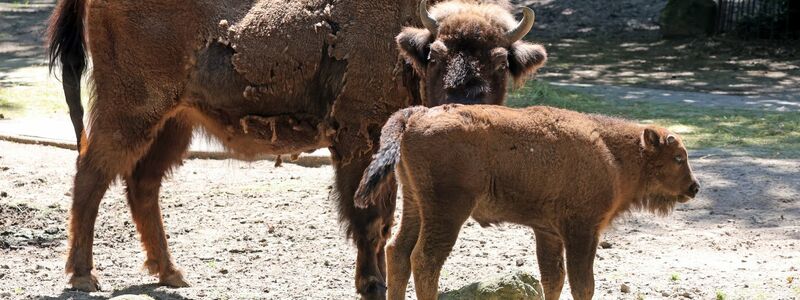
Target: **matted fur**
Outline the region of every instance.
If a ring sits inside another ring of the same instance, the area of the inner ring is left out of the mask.
[[[460,227],[470,216],[483,226],[504,222],[510,222],[532,227],[536,234],[537,252],[546,299],[558,299],[564,282],[564,252],[572,293],[575,299],[592,299],[594,285],[592,266],[599,235],[614,218],[630,210],[639,208],[663,215],[669,213],[676,203],[687,201],[697,193],[699,186],[688,163],[686,150],[679,136],[663,128],[638,124],[624,120],[548,107],[514,109],[496,106],[448,105],[434,108],[409,108],[396,113],[388,122],[381,140],[382,147],[372,161],[376,168],[367,168],[355,201],[358,206],[369,207],[384,198],[372,197],[372,191],[379,189],[394,161],[395,176],[403,187],[404,209],[399,231],[387,247],[389,298],[402,300],[412,268],[418,299],[434,299],[438,289],[438,273],[456,240]]]

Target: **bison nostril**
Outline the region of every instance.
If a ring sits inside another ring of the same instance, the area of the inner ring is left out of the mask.
[[[690,187],[690,191],[693,195],[698,193],[699,191],[699,184],[695,182]]]

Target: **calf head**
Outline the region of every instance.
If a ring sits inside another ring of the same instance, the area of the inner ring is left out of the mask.
[[[534,12],[527,7],[523,8],[524,17],[520,22],[516,22],[508,7],[494,3],[468,3],[454,0],[438,3],[428,11],[426,0],[422,0],[419,9],[419,14],[425,29],[405,27],[396,39],[401,54],[423,80],[427,105],[432,106],[449,103],[478,104],[502,104],[505,99],[509,75],[514,78],[516,85],[521,85],[529,74],[533,73],[546,62],[547,55],[544,47],[521,40],[534,25]]]
[[[659,214],[668,214],[677,202],[683,203],[696,196],[699,190],[699,184],[689,163],[686,149],[680,137],[663,128],[649,127],[643,130],[641,138],[641,146],[644,150],[644,177],[646,188],[646,195],[640,204],[646,209]]]

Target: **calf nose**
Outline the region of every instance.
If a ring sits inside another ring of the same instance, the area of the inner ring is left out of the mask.
[[[699,191],[699,183],[695,181],[695,182],[692,183],[689,188],[689,196],[694,197]]]

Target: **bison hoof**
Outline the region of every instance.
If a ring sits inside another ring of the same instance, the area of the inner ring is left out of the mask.
[[[185,281],[180,271],[176,271],[166,276],[161,276],[159,283],[159,285],[166,286],[174,288],[188,287],[191,285]]]
[[[80,276],[73,275],[69,282],[73,289],[75,290],[87,292],[96,292],[101,289],[99,283],[98,279],[92,274]]]

